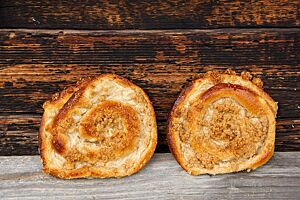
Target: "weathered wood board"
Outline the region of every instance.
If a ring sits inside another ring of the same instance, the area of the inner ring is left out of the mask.
[[[299,0],[251,0],[247,1],[231,0],[221,0],[215,1],[203,0],[199,1],[191,0],[187,1],[175,0],[170,1],[162,0],[153,1],[149,0],[136,2],[137,1],[118,1],[100,0],[76,1],[78,0],[59,1],[41,0],[37,1],[29,0],[25,1],[19,0],[2,0],[0,6],[0,28],[40,28],[63,29],[155,29],[203,28],[246,27],[299,27],[300,23],[299,12]]]
[[[93,76],[103,73],[116,73],[129,79],[144,89],[149,95],[155,108],[157,117],[159,134],[159,144],[156,152],[168,152],[165,136],[165,126],[168,113],[179,93],[187,83],[200,74],[213,69],[225,69],[230,67],[239,72],[247,70],[264,79],[266,91],[279,103],[276,143],[276,151],[300,151],[300,133],[300,39],[300,29],[235,29],[168,31],[100,31],[18,30],[1,29],[0,34],[0,155],[31,155],[37,154],[37,135],[42,111],[42,104],[54,93],[84,77]]]
[[[221,175],[211,176],[207,175],[197,176],[192,176],[183,171],[173,158],[171,154],[155,154],[149,164],[142,170],[134,175],[120,179],[97,179],[61,180],[41,173],[41,163],[38,156],[26,156],[18,157],[14,156],[6,157],[0,157],[0,199],[83,199],[97,199],[101,198],[110,199],[155,199],[159,198],[168,199],[178,199],[182,198],[187,199],[287,199],[299,199],[300,195],[300,152],[277,152],[271,160],[267,164],[256,170],[249,173],[243,172]]]

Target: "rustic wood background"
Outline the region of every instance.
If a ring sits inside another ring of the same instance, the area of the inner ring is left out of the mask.
[[[39,156],[0,156],[0,192],[0,199],[14,200],[27,199],[31,200],[50,199],[64,199],[75,200],[88,199],[92,200],[97,199],[124,199],[128,200],[137,199],[137,200],[144,199],[203,199],[207,200],[226,199],[234,200],[249,199],[254,200],[261,199],[280,200],[284,199],[293,200],[299,200],[300,172],[300,154],[297,152],[276,152],[273,158],[265,165],[250,173],[244,172],[235,173],[212,176],[207,175],[195,176],[191,176],[183,170],[169,153],[158,153],[154,155],[150,162],[140,172],[129,177],[118,179],[92,179],[62,180],[43,174],[41,170],[40,160]]]
[[[83,1],[60,1],[56,4],[48,0],[32,1],[2,0],[0,4],[0,155],[38,155],[37,137],[42,111],[42,104],[54,93],[84,77],[105,73],[116,73],[133,81],[147,92],[153,102],[157,116],[159,138],[157,152],[168,152],[165,134],[165,127],[167,114],[182,88],[197,75],[212,69],[225,69],[229,67],[240,72],[247,69],[262,78],[265,83],[265,89],[279,104],[276,140],[276,151],[300,151],[300,25],[300,4],[298,0],[253,0],[244,2],[224,0],[216,1],[205,0],[201,1],[145,1],[137,3],[133,1]]]

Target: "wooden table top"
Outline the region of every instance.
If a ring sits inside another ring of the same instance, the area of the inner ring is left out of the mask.
[[[18,156],[0,157],[0,169],[0,199],[70,199],[74,200],[81,199],[181,199],[281,199],[298,200],[300,195],[299,187],[300,183],[300,154],[297,152],[276,152],[274,156],[267,165],[265,165],[252,172],[243,172],[212,176],[207,175],[197,176],[192,176],[183,171],[174,159],[172,155],[168,153],[159,153],[155,154],[147,166],[138,173],[131,176],[119,179],[92,179],[62,180],[46,175],[41,172],[41,168],[39,156]]]
[[[299,14],[300,2],[296,0],[254,0],[242,2],[237,0],[201,1],[123,1],[91,0],[83,2],[79,1],[61,1],[54,3],[48,0],[33,1],[9,0],[2,0],[0,6],[0,156],[13,156],[38,155],[37,135],[43,110],[41,105],[54,93],[85,77],[106,73],[114,73],[129,79],[141,87],[148,93],[156,111],[158,128],[158,146],[155,153],[169,153],[166,138],[166,123],[167,115],[182,88],[195,77],[210,70],[231,68],[239,72],[247,70],[264,81],[264,88],[279,105],[276,130],[276,152],[300,152],[300,21]],[[7,176],[2,175],[0,181],[5,181]],[[299,168],[292,168],[297,170],[299,176]]]

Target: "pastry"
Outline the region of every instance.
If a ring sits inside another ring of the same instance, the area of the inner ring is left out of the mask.
[[[128,176],[138,171],[143,168],[153,155],[157,142],[157,131],[155,115],[153,107],[148,97],[142,89],[129,81],[116,75],[107,74],[94,78],[90,78],[82,81],[76,85],[66,89],[60,93],[54,95],[52,99],[43,104],[44,112],[42,119],[39,136],[40,152],[43,164],[43,171],[57,177],[66,179],[86,177],[94,177],[103,178]]]
[[[254,78],[249,72],[242,72],[240,76],[231,70],[226,70],[224,73],[213,71],[207,73],[201,78],[194,80],[180,95],[173,107],[168,120],[167,134],[169,147],[174,156],[183,169],[192,175],[207,174],[220,174],[254,169],[266,163],[272,156],[274,151],[276,115],[277,109],[277,105],[271,97],[262,90],[262,81],[258,78]]]

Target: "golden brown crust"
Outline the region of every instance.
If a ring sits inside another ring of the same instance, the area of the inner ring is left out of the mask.
[[[167,126],[167,137],[170,150],[181,167],[189,173],[193,175],[227,173],[249,169],[254,169],[266,163],[272,156],[274,151],[275,131],[275,120],[277,109],[277,105],[270,96],[261,89],[262,85],[262,80],[255,78],[249,73],[243,71],[240,77],[233,70],[226,70],[224,73],[213,71],[206,73],[202,78],[194,80],[187,88],[182,91],[169,114]]]
[[[153,155],[157,142],[157,135],[155,115],[153,107],[148,97],[142,89],[129,81],[116,75],[106,74],[98,77],[86,79],[82,81],[75,86],[68,88],[61,93],[55,94],[53,98],[44,104],[45,111],[42,120],[39,135],[39,142],[41,158],[43,162],[43,171],[59,178],[67,178],[96,177],[101,178],[129,176],[143,168]]]

